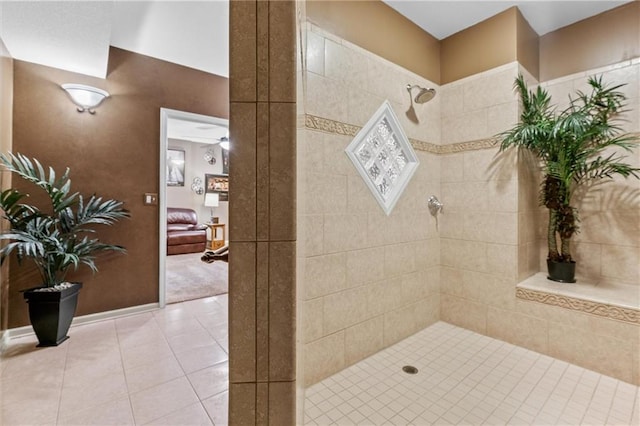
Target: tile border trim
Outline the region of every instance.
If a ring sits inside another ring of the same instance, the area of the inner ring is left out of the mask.
[[[581,312],[635,325],[640,325],[640,310],[622,307],[604,303],[591,301],[562,295],[549,293],[523,288],[516,288],[516,297],[520,299],[550,305]]]
[[[451,144],[439,145],[432,143],[411,138],[409,140],[413,148],[420,151],[427,152],[438,155],[442,155],[458,153],[495,148],[499,145],[499,140],[496,136],[491,138],[481,139]],[[362,127],[330,119],[309,114],[304,114],[304,128],[337,135],[354,137]],[[640,132],[629,133],[629,135],[640,138]],[[640,145],[640,140],[635,142]]]
[[[497,146],[498,142],[497,138],[490,138],[445,145],[439,145],[432,143],[411,138],[408,139],[414,149],[438,155],[456,153],[475,150],[488,149]],[[362,127],[330,119],[309,114],[304,114],[304,127],[311,130],[321,131],[327,133],[353,137],[360,131]]]

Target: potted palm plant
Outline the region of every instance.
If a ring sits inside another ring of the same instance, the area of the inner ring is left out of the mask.
[[[83,284],[66,282],[65,277],[72,268],[77,269],[82,263],[96,273],[95,256],[98,252],[111,251],[126,252],[120,245],[106,244],[91,236],[95,232],[92,225],[110,225],[129,215],[120,201],[102,199],[94,194],[87,199],[78,193],[72,193],[68,167],[63,175],[57,175],[52,168],[45,169],[38,160],[28,158],[22,154],[0,154],[0,162],[6,169],[41,189],[49,196],[50,205],[43,208],[23,202],[30,196],[13,188],[3,191],[0,195],[0,207],[10,228],[0,236],[4,243],[0,249],[0,257],[3,261],[14,252],[20,264],[26,257],[33,261],[41,277],[37,287],[24,291],[24,296],[28,303],[30,320],[39,341],[39,346],[57,346],[68,338],[67,333],[76,310],[78,293]]]
[[[609,86],[602,83],[602,77],[589,77],[590,93],[576,92],[576,96],[570,98],[568,107],[559,111],[551,103],[551,99],[547,91],[538,86],[537,91],[529,90],[523,76],[519,75],[515,81],[514,87],[519,96],[522,108],[519,124],[497,136],[501,139],[500,151],[513,147],[526,149],[538,158],[543,176],[538,201],[548,209],[549,216],[547,232],[548,254],[547,260],[549,279],[561,282],[575,282],[575,262],[571,253],[571,239],[578,230],[579,219],[574,197],[578,188],[588,189],[587,184],[612,179],[615,175],[638,178],[640,170],[624,162],[624,151],[630,151],[637,137],[623,133],[619,125],[620,113],[624,111],[626,98],[618,89],[624,85]]]

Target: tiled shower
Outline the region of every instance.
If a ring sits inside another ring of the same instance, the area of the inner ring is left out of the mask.
[[[640,292],[640,213],[636,202],[640,184],[637,180],[617,180],[600,188],[582,202],[584,232],[575,239],[576,258],[589,266],[580,270],[579,280],[586,285],[584,293],[564,294],[556,289],[516,286],[546,269],[541,232],[545,218],[537,203],[537,181],[529,158],[510,151],[499,156],[494,136],[517,122],[520,108],[512,87],[518,72],[534,83],[538,83],[517,61],[440,86],[306,21],[301,26],[306,63],[298,75],[304,86],[298,102],[298,227],[299,379],[309,391],[314,385],[375,354],[434,324],[441,328],[445,322],[546,356],[637,385],[640,381],[638,301],[619,304],[606,295]],[[389,100],[421,163],[393,211],[386,216],[343,151],[384,100]],[[629,83],[625,88],[630,104],[625,131],[640,131],[640,58],[542,83],[559,102],[578,89],[585,89],[587,75],[603,74],[605,81]],[[438,94],[430,103],[413,105],[419,122],[412,121],[407,113],[411,105],[406,84],[435,88]],[[435,194],[444,204],[444,213],[435,218],[428,213],[427,198]],[[640,150],[636,149],[628,160],[640,166]]]

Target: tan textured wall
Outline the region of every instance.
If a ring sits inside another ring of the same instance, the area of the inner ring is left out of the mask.
[[[439,194],[439,159],[434,154],[416,151],[421,163],[392,213],[388,217],[377,203],[344,151],[354,136],[341,134],[329,125],[323,128],[306,128],[300,132],[298,170],[301,199],[299,203],[299,285],[302,299],[301,338],[304,349],[304,383],[308,386],[418,331],[439,319],[439,249],[435,220],[429,215],[426,202],[428,194]],[[407,83],[433,86],[432,82],[423,79],[312,24],[303,25],[307,68],[303,74],[306,97],[304,112],[309,115],[362,127],[387,98],[409,137],[433,143],[439,143],[440,94],[427,104],[414,105],[416,124],[407,116],[411,103],[405,87]]]
[[[164,107],[226,118],[228,114],[228,83],[227,79],[111,47],[107,80],[103,80],[15,60],[14,84],[13,150],[33,157],[61,171],[70,166],[73,189],[84,194],[96,193],[105,197],[123,200],[133,216],[110,229],[101,229],[100,236],[107,241],[125,245],[128,255],[108,255],[98,261],[99,273],[95,275],[84,269],[68,278],[84,282],[77,313],[81,315],[158,301],[158,207],[143,205],[143,192],[158,192],[160,119],[160,108]],[[11,262],[10,267],[9,328],[28,324],[27,307],[19,291],[39,284],[37,274]],[[112,96],[99,107],[95,115],[78,113],[59,84],[68,82],[85,83],[106,89]]]
[[[517,60],[523,68],[537,80],[539,76],[539,68],[540,64],[539,57],[539,36],[526,20],[520,11],[516,9],[517,12],[516,21],[517,28],[516,32],[517,36]]]
[[[517,26],[519,12],[515,6],[507,10],[475,25],[450,36],[441,41],[441,84],[449,83],[465,77],[471,76],[517,60],[518,36]]]
[[[230,130],[232,148],[230,152],[230,179],[234,186],[230,207],[229,322],[229,376],[230,382],[229,425],[265,424],[278,425],[295,425],[296,387],[296,332],[295,325],[296,303],[296,138],[295,129],[296,107],[296,4],[292,1],[231,1],[230,8]]]
[[[547,81],[563,76],[621,62],[640,56],[640,1],[635,1],[612,10],[584,20],[547,34],[540,38],[540,81]]]
[[[0,41],[0,152],[6,152],[11,150],[12,146],[12,123],[13,101],[13,61],[1,38]],[[4,262],[0,269],[0,340],[4,333],[8,326],[8,263]],[[5,172],[0,172],[0,187],[3,191],[11,186],[11,175]],[[0,222],[0,231],[4,232],[7,228],[7,224],[4,220]]]
[[[377,55],[401,66],[435,83],[440,83],[440,42],[415,24],[381,1],[323,1],[306,1],[306,16],[309,21],[328,31]]]

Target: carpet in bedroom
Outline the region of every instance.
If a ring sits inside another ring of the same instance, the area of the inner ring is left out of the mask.
[[[200,260],[201,253],[191,253],[189,254],[171,255],[166,257],[166,303],[173,303],[179,302],[212,296],[228,292],[228,263],[219,261],[208,264]]]

